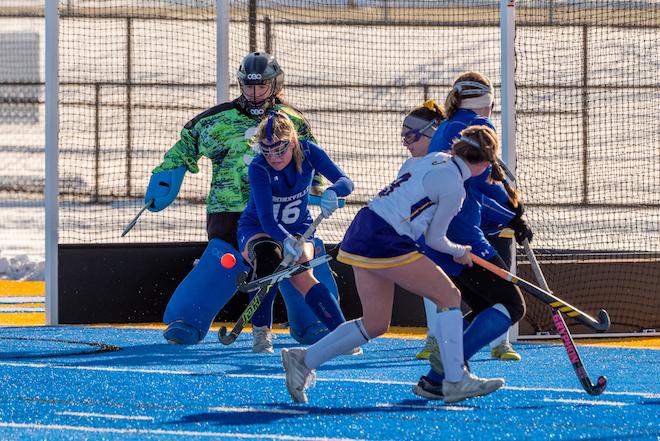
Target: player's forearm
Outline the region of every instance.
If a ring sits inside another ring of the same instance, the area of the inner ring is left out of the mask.
[[[200,156],[198,151],[196,138],[192,135],[188,129],[183,129],[180,138],[165,154],[163,162],[153,170],[154,173],[162,171],[171,170],[182,166],[186,166],[187,170],[196,174],[199,170],[197,163]]]

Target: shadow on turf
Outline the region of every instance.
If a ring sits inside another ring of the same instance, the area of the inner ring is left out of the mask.
[[[394,403],[389,406],[336,407],[325,407],[303,406],[292,404],[277,404],[267,405],[261,404],[249,411],[237,413],[233,408],[226,411],[208,412],[186,415],[181,420],[168,422],[167,424],[192,424],[207,423],[222,426],[248,426],[257,424],[262,425],[293,418],[310,415],[339,416],[379,413],[384,414],[405,412],[410,413],[417,413],[427,405],[431,411],[442,410],[443,405],[441,401],[413,400],[403,400],[399,403]],[[455,405],[451,408],[462,407],[466,410],[476,410],[479,406]]]

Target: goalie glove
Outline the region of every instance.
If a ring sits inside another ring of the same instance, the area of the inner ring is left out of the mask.
[[[150,179],[144,198],[145,204],[152,200],[153,202],[147,209],[152,212],[157,212],[162,210],[171,204],[177,196],[187,170],[186,166],[181,166],[175,169],[153,173]]]

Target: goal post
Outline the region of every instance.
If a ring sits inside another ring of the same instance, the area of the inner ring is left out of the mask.
[[[59,11],[59,1],[46,1],[45,8],[45,120],[45,190],[44,194],[45,202],[45,281],[46,287],[45,310],[47,325],[55,325],[59,324],[58,313],[59,304],[58,287],[58,247],[59,211],[58,207],[59,195],[59,176],[58,172],[59,144]]]

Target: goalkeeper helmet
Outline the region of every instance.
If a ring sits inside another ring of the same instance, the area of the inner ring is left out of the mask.
[[[245,109],[255,116],[261,116],[272,106],[277,95],[282,89],[283,85],[284,73],[275,58],[270,54],[263,52],[254,52],[247,55],[243,60],[237,72],[237,76],[238,82],[241,88],[241,103]],[[266,88],[256,86],[270,86]]]

